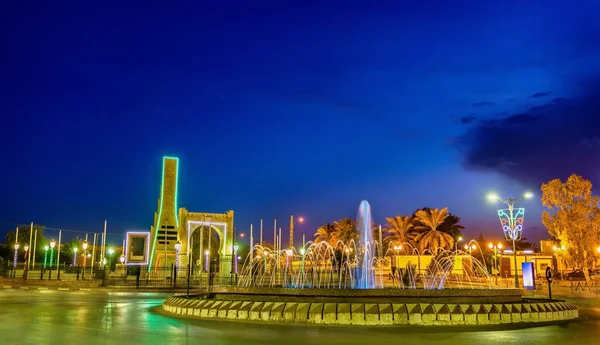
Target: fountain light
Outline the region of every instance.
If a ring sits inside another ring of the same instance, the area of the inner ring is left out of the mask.
[[[305,254],[305,249],[306,248],[302,247],[299,252],[300,252],[300,254],[304,256]]]

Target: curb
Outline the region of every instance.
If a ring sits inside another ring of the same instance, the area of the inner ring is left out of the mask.
[[[173,294],[178,293],[171,291],[157,291],[122,289],[115,288],[97,287],[92,287],[88,288],[82,287],[71,287],[49,286],[37,286],[29,285],[25,286],[17,285],[2,285],[0,289],[26,290],[41,291],[50,291],[73,292],[84,292],[89,293],[98,292],[129,293],[146,293],[169,294]]]

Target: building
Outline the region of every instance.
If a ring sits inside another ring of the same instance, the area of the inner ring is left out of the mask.
[[[214,269],[227,274],[231,272],[232,257],[234,240],[234,211],[230,210],[223,213],[190,212],[183,207],[178,209],[179,159],[175,157],[164,157],[160,193],[160,197],[158,201],[157,210],[154,215],[154,223],[150,231],[150,258],[148,262],[149,270],[155,267],[168,267],[175,262],[176,254],[179,258],[179,263],[183,265],[188,264],[188,257],[198,258],[198,265],[203,266],[208,261],[217,263]],[[209,240],[208,236],[215,236],[218,241],[216,255],[203,255],[207,251],[212,254],[216,249],[210,247],[213,241]],[[179,242],[181,250],[177,251],[176,246]],[[202,238],[205,233],[206,238]]]

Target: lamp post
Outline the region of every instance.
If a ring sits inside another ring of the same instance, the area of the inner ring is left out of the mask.
[[[460,242],[464,239],[461,237],[460,237],[456,240],[455,245],[455,252],[459,251],[458,250],[458,242]]]
[[[76,256],[78,249],[78,247],[74,247],[73,250],[73,266],[74,268],[77,264],[77,256]]]
[[[86,259],[86,250],[88,246],[88,242],[86,241],[85,240],[82,244],[83,254],[83,265],[82,280],[86,279],[85,278]]]
[[[498,270],[499,272],[497,258],[498,249],[502,249],[502,245],[503,244],[499,243],[496,245],[492,244],[494,243],[489,243],[488,247],[494,251],[494,268],[495,272],[493,272],[495,277],[496,284],[497,286],[498,274]]]
[[[238,267],[238,262],[237,255],[239,247],[236,243],[233,247],[234,253],[233,251],[234,258],[235,256],[234,267],[234,272],[236,275],[236,279],[237,281]]]
[[[465,250],[468,251],[470,256],[472,256],[472,251],[476,249],[476,245],[474,244],[470,246],[467,243],[464,247]]]
[[[487,195],[489,200],[495,202],[502,202],[508,205],[509,215],[509,225],[511,231],[507,232],[509,238],[506,239],[512,240],[513,244],[513,248],[514,272],[514,278],[515,288],[520,288],[517,266],[516,241],[518,237],[520,240],[520,232],[517,231],[513,212],[514,208],[514,204],[518,201],[524,199],[528,199],[533,197],[532,193],[528,192],[517,198],[502,199],[498,195],[494,194]]]
[[[14,245],[14,252],[13,269],[13,276],[14,278],[16,274],[17,260],[19,245],[20,244],[16,243]]]
[[[41,271],[40,279],[44,280],[43,279],[43,276],[45,272],[47,264],[47,256],[49,248],[48,244],[47,246],[46,244],[44,247],[44,258],[43,267]]]
[[[174,247],[175,247],[176,252],[175,255],[175,260],[173,280],[173,287],[175,287],[176,286],[177,274],[179,266],[179,253],[182,247],[182,245],[180,241],[178,240]]]
[[[300,216],[299,217],[295,219],[293,215],[291,215],[290,218],[290,224],[289,243],[289,249],[293,248],[294,230],[294,228],[295,224],[300,223],[304,223],[304,217]]]
[[[23,277],[25,281],[27,278],[27,268],[28,270],[27,263],[27,257],[29,248],[30,247],[26,244],[23,249],[24,249],[24,262]]]
[[[51,279],[53,263],[53,256],[54,248],[56,244],[55,240],[53,238],[50,242],[50,261],[49,279]]]

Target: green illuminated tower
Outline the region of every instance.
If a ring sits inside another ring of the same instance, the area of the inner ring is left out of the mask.
[[[175,262],[175,245],[178,239],[178,230],[179,224],[177,216],[177,199],[178,177],[178,158],[172,157],[163,157],[163,163],[162,180],[160,190],[160,198],[158,201],[158,210],[154,216],[154,226],[151,227],[151,252],[149,262],[149,270],[153,266],[166,266]]]

